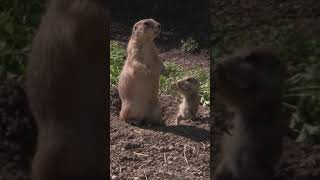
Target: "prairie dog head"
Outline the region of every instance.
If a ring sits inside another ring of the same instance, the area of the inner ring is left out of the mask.
[[[215,77],[217,92],[217,100],[221,101],[226,104],[239,108],[244,107],[253,107],[263,103],[271,103],[278,102],[281,98],[284,75],[285,70],[284,66],[281,62],[270,49],[262,48],[256,48],[247,50],[241,51],[223,59],[216,66],[215,73]]]
[[[198,93],[200,85],[199,81],[196,78],[192,77],[186,77],[184,78],[179,80],[173,84],[176,89],[181,95],[186,97],[196,93]]]
[[[133,26],[132,33],[132,34],[131,38],[144,42],[148,41],[152,41],[161,31],[161,27],[160,23],[159,23],[153,19],[143,19],[139,21]]]

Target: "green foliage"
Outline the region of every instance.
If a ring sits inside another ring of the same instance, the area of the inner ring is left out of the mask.
[[[239,28],[241,20],[233,19],[220,19],[215,21],[215,25],[217,32],[210,38],[212,42],[211,56],[215,60],[224,55],[232,53],[236,49],[247,46],[263,46],[275,49],[288,68],[286,89],[285,90],[284,106],[291,111],[292,115],[291,131],[294,138],[298,141],[315,141],[320,142],[320,124],[319,120],[320,114],[320,45],[320,39],[307,37],[297,30],[292,20],[283,19],[274,21],[274,23],[265,27],[261,27],[256,31],[244,31]]]
[[[165,64],[166,72],[165,76],[161,76],[160,79],[160,87],[161,93],[169,94],[173,94],[174,92],[173,88],[172,83],[176,82],[177,80],[183,78],[183,77],[185,74],[184,70],[180,67],[177,65],[173,63],[168,63],[166,62]]]
[[[320,142],[320,124],[319,120],[320,114],[320,65],[319,58],[320,60],[320,55],[312,52],[317,52],[320,47],[320,39],[317,43],[315,40],[310,40],[306,43],[304,48],[309,49],[311,54],[305,58],[303,62],[296,63],[295,67],[292,71],[290,76],[287,82],[287,87],[285,95],[285,105],[292,110],[293,116],[291,126],[292,130],[297,134],[297,141],[304,141],[306,140],[316,142]]]
[[[116,86],[118,83],[118,79],[125,61],[125,49],[118,43],[114,41],[111,41],[110,44],[110,87]]]
[[[177,65],[173,63],[169,63],[165,62],[166,70],[166,74],[165,76],[161,76],[160,81],[160,87],[161,93],[172,94],[176,94],[173,87],[172,88],[172,83],[173,83],[182,78],[188,76],[193,76],[199,80],[200,84],[200,91],[201,101],[204,105],[209,107],[210,103],[210,77],[209,72],[200,68],[197,68],[186,70]]]
[[[201,84],[200,89],[201,101],[205,106],[210,107],[210,75],[209,73],[205,71],[200,71],[200,70],[196,72],[195,73],[196,77],[198,78]]]
[[[195,40],[190,37],[191,38],[189,38],[186,40],[181,40],[181,44],[182,44],[181,48],[183,52],[192,53],[198,52],[200,50],[199,43],[195,41]]]
[[[10,1],[2,1],[0,8],[0,71],[17,74],[23,74],[25,70],[25,66],[28,52],[30,49],[30,45],[36,29],[40,21],[41,14],[44,8],[43,3],[38,1],[33,0],[25,1],[12,0]]]

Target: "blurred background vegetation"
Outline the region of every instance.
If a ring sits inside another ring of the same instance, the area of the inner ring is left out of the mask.
[[[24,74],[26,65],[27,55],[30,50],[30,46],[36,30],[40,22],[41,16],[44,10],[44,0],[27,0],[23,1],[15,0],[0,0],[0,74],[2,78],[8,73],[15,74],[19,75]]]
[[[285,94],[283,105],[291,114],[290,136],[300,142],[305,141],[316,143],[320,143],[320,2],[312,0],[307,1],[295,0],[274,1],[276,0],[264,1],[252,0],[234,1],[228,0],[224,1],[220,0],[216,0],[212,5],[210,9],[211,23],[211,56],[215,61],[224,55],[232,53],[235,50],[244,47],[260,46],[271,47],[276,51],[287,66],[287,82],[284,94]]]

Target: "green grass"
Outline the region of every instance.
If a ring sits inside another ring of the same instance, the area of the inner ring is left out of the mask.
[[[210,76],[209,72],[200,68],[196,68],[187,70],[184,69],[178,65],[173,63],[169,63],[165,63],[167,73],[165,76],[161,76],[160,81],[160,92],[165,94],[169,94],[176,95],[178,94],[173,90],[172,83],[175,82],[180,79],[187,76],[193,76],[199,80],[200,84],[200,91],[201,101],[204,105],[209,107],[210,105]]]
[[[111,41],[110,44],[110,87],[113,87],[117,85],[118,83],[118,79],[125,61],[125,49],[118,43],[114,41]]]
[[[209,106],[210,102],[210,91],[209,72],[199,68],[192,69],[187,71],[178,65],[173,63],[165,63],[166,69],[166,74],[160,77],[160,93],[175,95],[177,95],[175,91],[173,90],[172,83],[186,76],[190,76],[191,75],[195,77],[199,80],[201,85],[200,88],[201,101],[204,105]],[[120,74],[125,60],[124,57],[125,53],[125,49],[121,45],[114,41],[111,41],[111,49],[110,56],[111,54],[110,65],[110,79],[111,87],[117,86],[118,82],[118,78]]]

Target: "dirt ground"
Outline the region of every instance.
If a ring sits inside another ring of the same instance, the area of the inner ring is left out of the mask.
[[[121,104],[116,89],[112,89],[110,97],[111,101],[111,110],[110,121],[111,125],[110,132],[111,140],[110,144],[111,152],[111,176],[115,179],[175,179],[209,179],[210,171],[210,149],[209,126],[209,107],[200,107],[199,112],[199,118],[196,122],[188,121],[184,121],[178,126],[172,125],[177,113],[180,98],[169,95],[161,94],[160,100],[167,126],[163,127],[137,127],[129,125],[127,123],[120,121],[118,117]],[[209,55],[207,49],[202,49],[199,54],[193,54],[185,53],[180,50],[180,42],[175,34],[164,31],[156,41],[160,50],[160,57],[162,61],[169,61],[178,65],[186,69],[197,67],[205,68],[209,71]],[[130,28],[117,24],[113,24],[112,29],[112,35],[113,39],[121,42],[125,45],[130,35]]]
[[[34,151],[36,136],[36,130],[29,111],[24,90],[24,80],[20,77],[11,76],[4,79],[1,75],[0,82],[0,180],[28,180],[29,169],[32,156]]]
[[[162,106],[164,107],[164,117],[169,125],[162,127],[139,127],[131,126],[126,123],[119,120],[117,110],[112,110],[111,115],[111,126],[110,130],[111,136],[110,146],[111,150],[111,171],[114,179],[133,179],[134,177],[142,179],[209,179],[210,172],[209,167],[210,154],[209,153],[210,148],[209,127],[209,111],[205,108],[201,108],[199,112],[200,116],[199,121],[195,122],[185,122],[181,125],[177,126],[170,124],[174,118],[177,111],[178,100],[174,97],[164,95],[160,97]],[[112,98],[118,98],[116,95]]]

